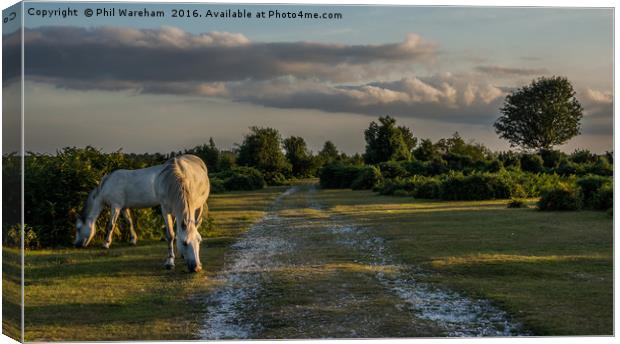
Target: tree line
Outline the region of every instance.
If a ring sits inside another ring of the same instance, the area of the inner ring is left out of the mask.
[[[364,152],[350,155],[340,152],[333,142],[327,141],[317,153],[312,152],[303,138],[298,136],[282,137],[276,128],[252,126],[239,145],[230,150],[218,149],[212,137],[207,143],[177,152],[140,154],[119,152],[105,153],[91,146],[83,148],[67,147],[53,154],[29,153],[25,157],[25,193],[22,201],[18,187],[21,181],[20,158],[14,155],[3,155],[3,213],[5,217],[3,228],[5,241],[19,242],[19,230],[14,226],[20,222],[19,204],[24,201],[27,246],[36,247],[70,244],[73,235],[75,215],[81,208],[89,191],[96,186],[104,175],[118,168],[142,168],[162,163],[173,156],[189,153],[202,157],[208,167],[213,192],[260,189],[266,185],[282,185],[298,178],[319,177],[322,187],[341,187],[374,190],[382,194],[444,199],[471,199],[539,197],[548,189],[556,190],[551,202],[544,203],[546,208],[608,207],[614,195],[609,193],[613,168],[613,152],[598,155],[582,149],[568,155],[552,148],[579,134],[582,109],[569,82],[564,77],[534,79],[532,84],[516,90],[506,98],[495,125],[496,131],[514,147],[521,147],[522,151],[493,152],[481,143],[466,141],[457,133],[435,141],[417,138],[412,129],[401,125],[392,116],[383,116],[371,122],[363,134],[366,144]],[[161,221],[156,208],[134,211],[135,220],[143,238],[160,238]],[[206,221],[203,230],[207,230],[210,222]],[[105,212],[101,217],[102,225],[106,217]]]

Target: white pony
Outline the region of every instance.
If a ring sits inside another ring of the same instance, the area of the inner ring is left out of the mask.
[[[202,239],[198,231],[210,190],[207,168],[201,159],[193,155],[183,155],[168,160],[165,164],[137,170],[116,170],[105,176],[97,187],[91,191],[81,213],[76,222],[76,247],[86,247],[94,237],[96,220],[106,204],[111,207],[111,215],[107,228],[104,247],[108,248],[111,243],[114,226],[123,208],[128,218],[128,208],[144,208],[160,205],[163,214],[169,253],[165,264],[167,268],[174,268],[174,247],[175,231],[173,225],[176,219],[176,230],[177,248],[191,272],[199,272],[202,268],[199,257],[199,248]],[[138,239],[129,218],[132,242]]]

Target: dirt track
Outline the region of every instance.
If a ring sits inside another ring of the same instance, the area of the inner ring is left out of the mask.
[[[520,325],[511,322],[505,313],[484,300],[472,300],[440,287],[417,282],[415,267],[398,265],[393,259],[383,239],[371,229],[358,226],[350,220],[331,213],[322,206],[320,195],[312,185],[293,186],[277,198],[267,215],[260,221],[235,245],[227,269],[217,277],[221,285],[216,292],[203,298],[206,310],[200,337],[204,339],[244,338],[352,338],[443,336],[502,336],[520,334]]]

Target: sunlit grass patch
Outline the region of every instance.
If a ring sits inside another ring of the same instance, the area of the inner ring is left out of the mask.
[[[435,268],[442,268],[461,265],[492,264],[519,263],[541,264],[550,263],[584,261],[599,261],[605,259],[609,259],[610,257],[598,254],[594,255],[549,255],[545,256],[527,255],[490,254],[478,254],[473,256],[461,257],[448,257],[437,259],[433,259],[431,265]]]
[[[350,262],[342,262],[338,263],[334,263],[311,265],[305,265],[287,266],[279,268],[275,268],[271,270],[271,272],[293,274],[327,274],[343,272],[358,273],[377,273],[379,272],[387,274],[392,274],[397,273],[400,269],[400,267],[393,265],[385,265],[369,264]]]
[[[114,242],[109,250],[101,249],[99,241],[86,249],[64,248],[26,251],[26,325],[25,335],[27,341],[86,340],[130,340],[195,339],[203,313],[202,304],[191,299],[192,294],[206,295],[220,285],[221,281],[213,278],[224,266],[226,254],[230,252],[230,246],[257,221],[265,215],[267,209],[284,188],[277,187],[249,192],[240,192],[212,195],[209,200],[209,213],[214,218],[201,248],[202,274],[188,274],[180,258],[174,270],[166,270],[163,265],[167,252],[167,245],[164,241],[140,240],[135,248],[124,242]],[[13,251],[5,248],[4,253]]]
[[[321,190],[317,196],[330,212],[358,224],[386,240],[386,245],[402,265],[422,268],[425,273],[418,275],[419,279],[454,289],[472,297],[489,299],[506,310],[536,335],[609,335],[613,332],[613,220],[603,212],[592,211],[554,212],[543,212],[533,209],[535,199],[527,199],[528,208],[507,208],[508,200],[444,202],[417,200],[411,198],[380,196],[368,191],[334,190]]]

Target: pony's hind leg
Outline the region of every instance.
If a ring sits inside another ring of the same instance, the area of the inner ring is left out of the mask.
[[[175,257],[174,250],[174,244],[175,234],[173,225],[173,221],[172,217],[169,212],[162,209],[162,213],[164,218],[165,226],[165,231],[166,239],[168,243],[168,257],[164,265],[168,269],[174,268],[174,261]]]
[[[136,232],[135,233],[133,222],[131,217],[131,213],[129,208],[125,208],[123,211],[123,214],[129,225],[130,235],[130,241],[129,241],[131,245],[136,245],[137,243],[138,238]]]
[[[112,240],[113,231],[115,226],[116,221],[117,221],[120,214],[121,208],[117,207],[111,207],[111,216],[107,226],[105,242],[104,241],[103,247],[107,249],[108,248],[110,247]]]

